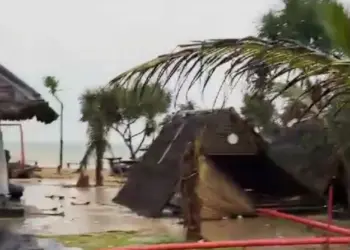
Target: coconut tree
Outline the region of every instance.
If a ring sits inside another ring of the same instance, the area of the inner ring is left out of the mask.
[[[120,119],[116,98],[115,94],[102,89],[96,89],[92,90],[88,90],[83,93],[80,98],[81,110],[81,121],[87,122],[87,134],[88,140],[85,154],[80,163],[81,168],[86,167],[88,160],[93,153],[95,153],[95,159],[96,163],[95,168],[96,186],[102,186],[103,184],[102,170],[103,166],[103,156],[107,149],[110,149],[110,145],[107,138],[112,124]]]

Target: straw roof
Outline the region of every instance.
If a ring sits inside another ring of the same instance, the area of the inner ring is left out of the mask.
[[[192,141],[200,129],[205,126],[206,128],[203,137],[203,150],[209,155],[252,155],[257,154],[261,147],[262,140],[239,116],[233,109],[222,109],[220,110],[208,110],[186,111],[176,113],[170,122],[164,126],[156,140],[151,145],[142,158],[140,163],[135,164],[130,171],[128,181],[114,199],[114,202],[124,205],[145,216],[158,216],[175,191],[180,177],[180,166],[188,142]],[[238,137],[238,142],[235,144],[228,144],[227,137],[234,132]]]
[[[31,119],[35,117],[38,121],[46,123],[50,123],[57,119],[58,115],[53,109],[49,107],[48,103],[42,99],[41,95],[28,85],[7,69],[0,64],[0,120],[24,120]]]

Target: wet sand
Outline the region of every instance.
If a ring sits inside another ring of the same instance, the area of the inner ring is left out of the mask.
[[[63,186],[75,183],[75,180],[43,180],[39,183],[29,183],[26,181],[14,180],[13,183],[22,183],[25,187],[23,202],[26,206],[34,206],[38,209],[30,209],[27,217],[23,220],[2,220],[3,224],[10,225],[12,229],[21,232],[45,235],[80,234],[95,232],[114,231],[138,231],[144,233],[163,233],[176,234],[176,219],[159,219],[153,220],[137,216],[124,207],[115,204],[111,201],[118,191],[119,187],[79,188],[67,188]],[[49,216],[37,215],[39,211],[51,212],[59,213],[64,211],[64,216]],[[61,200],[57,197],[49,197],[53,195],[65,197]],[[89,205],[72,205],[75,204],[84,204],[89,202]]]
[[[144,218],[136,215],[126,208],[115,204],[111,201],[121,187],[78,188],[64,187],[75,183],[75,179],[63,180],[47,180],[43,179],[40,183],[35,180],[11,180],[15,183],[22,183],[25,187],[25,191],[23,199],[23,203],[29,207],[27,216],[23,219],[8,219],[0,221],[2,225],[10,228],[18,232],[42,235],[55,235],[82,234],[112,231],[136,231],[138,236],[147,235],[167,235],[175,239],[182,239],[183,235],[183,231],[182,226],[178,224],[178,219],[174,218],[152,219]],[[202,230],[205,237],[210,240],[222,240],[264,238],[303,237],[319,235],[323,235],[323,232],[312,230],[302,225],[282,220],[269,218],[246,218],[239,219],[203,222]],[[50,216],[38,215],[44,211],[46,212],[57,213],[64,212],[64,216]],[[297,248],[296,247],[286,248],[278,247],[273,249],[320,249],[313,247],[307,247]],[[332,247],[332,249],[349,249],[345,247]],[[60,199],[54,196],[60,196],[65,197]],[[258,248],[256,249],[271,249],[272,248]],[[350,224],[342,222],[341,224]]]

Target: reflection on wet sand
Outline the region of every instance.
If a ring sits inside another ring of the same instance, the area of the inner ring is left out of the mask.
[[[25,205],[31,207],[27,216],[24,220],[3,220],[3,224],[17,231],[28,233],[43,234],[78,234],[107,231],[137,231],[166,234],[165,233],[175,234],[179,231],[181,234],[181,230],[177,224],[177,219],[147,219],[136,215],[132,213],[128,209],[110,202],[118,190],[115,188],[102,187],[96,188],[66,188],[61,185],[71,184],[64,181],[44,180],[40,183],[22,183],[25,187],[25,191],[23,201]],[[55,210],[55,213],[64,212],[64,216],[48,216],[38,215],[38,210],[42,211]],[[71,205],[74,204],[85,204],[88,200],[89,205]],[[60,200],[57,196],[62,196],[65,198]],[[39,209],[32,209],[33,205]]]

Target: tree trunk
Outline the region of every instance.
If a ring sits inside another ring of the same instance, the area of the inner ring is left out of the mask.
[[[136,159],[136,155],[134,154],[135,153],[130,151],[130,158],[131,160],[135,160]]]
[[[80,172],[78,180],[76,186],[80,188],[85,188],[90,186],[89,181],[89,175],[87,175],[85,169],[82,169]]]
[[[181,194],[182,198],[182,205],[184,220],[184,225],[186,232],[186,241],[198,241],[202,239],[201,230],[201,217],[200,219],[201,204],[200,200],[196,192],[196,188],[198,184],[198,160],[195,154],[194,147],[193,143],[189,144],[184,156],[183,166],[182,173],[182,177],[180,181]]]
[[[103,145],[97,145],[96,150],[96,166],[95,170],[96,186],[103,186],[103,177],[102,173],[103,167],[103,153],[104,155],[103,149]]]
[[[74,172],[76,173],[80,173],[88,168],[86,167],[88,166],[80,164],[79,168]]]

